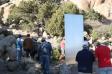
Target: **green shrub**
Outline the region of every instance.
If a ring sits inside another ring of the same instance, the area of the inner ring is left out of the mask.
[[[24,30],[28,31],[32,31],[32,30],[34,27],[34,23],[32,22],[23,22],[20,26],[21,29]]]
[[[91,11],[81,13],[84,14],[84,19],[96,20],[100,20],[104,17],[103,16],[93,10],[89,10]]]
[[[64,36],[64,14],[70,13],[68,14],[74,14],[78,13],[78,9],[76,7],[73,3],[67,2],[69,3],[64,3],[60,5],[60,6],[55,12],[52,16],[50,20],[49,18],[49,21],[46,23],[45,28],[47,32],[55,36]]]
[[[14,23],[18,25],[20,20],[27,21],[28,22],[32,22],[36,20],[35,18],[36,16],[37,11],[38,13],[38,5],[35,0],[31,1],[27,1],[29,2],[23,1],[22,1],[18,7],[15,6],[11,11],[11,13],[8,18],[8,22],[9,24]],[[25,24],[25,23],[21,24],[19,25],[22,26]]]
[[[42,1],[40,0],[34,0],[30,1],[27,1],[29,2],[23,1],[22,1],[18,7],[14,7],[12,10],[10,16],[9,14],[8,22],[9,24],[14,23],[18,25],[19,24],[23,29],[23,26],[27,26],[28,22],[27,24],[26,22],[21,24],[18,22],[21,20],[29,22],[35,22],[36,21],[38,23],[42,22],[43,25],[45,25],[45,22],[48,21],[49,18],[51,18],[52,14],[55,12],[59,5],[59,2],[58,4],[53,2],[51,1],[53,0],[46,0],[48,1],[44,0]],[[29,25],[28,26],[30,29]]]
[[[106,34],[107,33],[112,34],[112,25],[111,24],[109,25],[103,25],[97,28],[96,31],[100,32],[101,33],[105,33]]]
[[[94,40],[100,37],[102,35],[96,31],[93,30],[92,33],[93,40]]]
[[[58,61],[60,56],[59,49],[55,49],[57,48],[53,49],[53,54],[52,58],[54,61]]]

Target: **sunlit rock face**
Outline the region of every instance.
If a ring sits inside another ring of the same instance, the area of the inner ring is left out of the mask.
[[[112,19],[112,0],[67,0],[73,2],[78,8],[82,10],[89,11],[91,9],[92,9],[104,16],[109,19]]]
[[[95,7],[93,9],[99,13],[103,15],[107,18],[112,20],[112,0],[108,0],[103,3],[97,6],[93,6]]]
[[[77,7],[78,7],[83,10],[89,10],[89,9],[102,4],[109,1],[109,0],[104,1],[106,0],[68,0],[70,1],[77,5]]]
[[[14,6],[18,6],[19,5],[21,1],[32,1],[30,0],[0,0],[0,6],[1,4],[0,9],[0,14],[3,14],[1,16],[3,17],[0,17],[1,20],[2,18],[3,23],[6,23],[7,21],[7,19],[10,14],[11,10]]]
[[[5,24],[7,21],[8,16],[10,15],[11,9],[14,5],[15,4],[11,4],[7,6],[6,6],[3,11],[5,13],[2,15],[3,17],[2,19]]]

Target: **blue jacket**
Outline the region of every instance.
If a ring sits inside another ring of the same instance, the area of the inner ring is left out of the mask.
[[[17,38],[16,43],[16,48],[18,48],[22,49],[23,45],[23,39],[21,38]]]

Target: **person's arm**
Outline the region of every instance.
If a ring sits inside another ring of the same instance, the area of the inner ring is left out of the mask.
[[[108,46],[107,49],[108,51],[109,49],[110,55],[111,65],[112,63],[112,52],[110,48]]]
[[[24,49],[25,45],[26,38],[23,42],[23,47]]]
[[[96,47],[95,52],[95,59],[97,66],[98,64],[98,50],[97,52],[98,49]]]
[[[53,55],[53,51],[52,46],[50,42],[48,42],[48,44],[50,52],[50,56]]]
[[[76,60],[78,63],[79,55],[79,51],[76,56],[75,62]]]
[[[92,52],[92,59],[94,63],[95,60],[95,56]]]

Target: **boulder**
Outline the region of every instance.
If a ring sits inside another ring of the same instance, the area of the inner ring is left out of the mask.
[[[23,63],[30,64],[34,64],[36,62],[30,58],[24,58],[26,57],[22,58],[21,62]]]
[[[112,19],[112,1],[110,0],[69,0],[72,2],[80,9],[82,10],[89,11],[91,9],[92,9],[104,16],[108,19]]]
[[[0,46],[12,46],[10,45],[15,44],[16,40],[17,39],[13,36],[11,35],[6,37],[0,41]]]
[[[18,69],[19,63],[16,61],[11,61],[7,62],[7,67],[8,71],[16,71]]]
[[[34,67],[30,67],[27,72],[27,74],[41,74],[41,71],[37,69]]]
[[[14,43],[11,47],[7,47],[6,49],[8,56],[9,59],[12,60],[16,60],[16,47]]]
[[[93,8],[94,10],[102,15],[104,15],[106,18],[111,19],[112,19],[112,3],[103,3],[103,4],[96,6]]]
[[[7,57],[14,58],[16,56],[14,54],[16,53],[15,48],[15,46],[14,45],[16,40],[14,36],[10,35],[12,36],[8,36],[6,37],[0,41],[0,57],[6,59]]]
[[[60,71],[59,67],[53,67],[55,68],[50,68],[50,73],[53,74],[61,74]]]
[[[37,63],[36,63],[32,65],[31,65],[28,70],[27,73],[28,74],[41,74],[41,65]]]
[[[13,35],[12,31],[8,31],[6,27],[2,27],[4,28],[0,28],[0,34],[3,34],[4,36]]]
[[[0,59],[0,71],[6,71],[7,69],[6,64],[3,59]]]
[[[76,4],[78,8],[84,10],[88,11],[89,9],[95,7],[93,6],[97,6],[105,2],[105,0],[69,0],[72,2]]]
[[[90,5],[88,1],[89,0],[69,0],[72,1],[74,4],[75,2],[75,4],[79,9],[88,11],[90,9],[89,5]]]
[[[4,39],[5,36],[2,34],[0,36],[0,40]]]
[[[24,58],[26,57],[22,58],[21,63],[22,70],[28,71],[27,72],[27,74],[40,74],[41,72],[40,67],[41,69],[40,64],[36,63],[35,61],[30,58]]]

